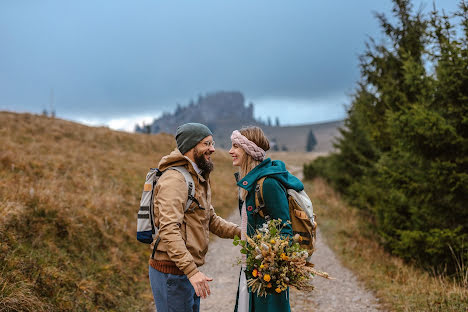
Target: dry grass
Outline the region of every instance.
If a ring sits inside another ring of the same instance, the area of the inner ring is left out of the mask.
[[[135,238],[136,218],[144,178],[149,167],[156,166],[160,158],[175,147],[173,136],[163,134],[150,136],[113,131],[106,128],[93,128],[66,121],[27,114],[0,112],[0,268],[0,311],[89,311],[102,310],[125,311],[146,311],[152,298],[147,277],[147,262],[149,251],[146,246],[137,242]],[[213,175],[213,203],[218,212],[225,217],[236,205],[233,172],[229,156],[224,152],[218,152],[214,158],[216,169]]]
[[[309,163],[318,157],[327,155],[327,153],[311,152],[291,152],[279,151],[277,152],[269,151],[266,156],[272,159],[276,159],[281,160],[286,164],[288,168],[292,167],[296,167],[302,169],[303,165]]]
[[[446,277],[440,276],[434,276],[412,266],[404,263],[399,258],[389,255],[377,244],[376,239],[366,224],[369,224],[365,216],[360,215],[356,209],[345,204],[335,192],[321,179],[316,179],[312,182],[306,183],[306,188],[314,203],[315,210],[318,215],[318,222],[321,230],[327,238],[327,242],[338,255],[344,264],[357,274],[360,279],[364,281],[367,286],[374,291],[388,310],[396,311],[468,311],[468,289]]]

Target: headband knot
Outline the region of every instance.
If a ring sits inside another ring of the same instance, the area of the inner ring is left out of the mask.
[[[254,159],[258,161],[263,161],[265,157],[265,152],[262,148],[258,147],[255,143],[251,141],[244,136],[237,130],[234,130],[231,136],[231,139],[232,143],[235,143],[241,146],[244,151],[248,154]]]

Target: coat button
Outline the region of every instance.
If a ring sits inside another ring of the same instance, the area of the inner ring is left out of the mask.
[[[245,181],[243,183],[244,186],[248,185],[248,183],[249,182]]]

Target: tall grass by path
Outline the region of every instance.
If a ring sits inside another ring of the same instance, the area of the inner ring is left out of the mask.
[[[152,297],[147,276],[149,247],[137,242],[135,237],[137,213],[144,179],[148,168],[157,166],[159,159],[175,148],[174,136],[166,134],[154,135],[133,134],[86,126],[66,121],[28,114],[0,112],[0,311],[145,311],[149,309]],[[236,205],[234,180],[231,176],[234,171],[228,153],[219,151],[214,155],[215,170],[212,176],[213,196],[213,205],[220,215],[226,216]]]
[[[318,216],[318,223],[322,233],[326,238],[327,244],[334,250],[345,266],[352,270],[380,299],[386,309],[390,311],[429,311],[452,312],[468,311],[468,288],[460,282],[455,282],[450,278],[439,275],[434,275],[405,263],[400,259],[389,254],[377,243],[378,239],[368,226],[370,220],[356,209],[347,205],[333,189],[321,177],[305,183],[306,189],[314,203],[314,209]]]

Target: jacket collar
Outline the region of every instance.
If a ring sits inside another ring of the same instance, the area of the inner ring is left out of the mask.
[[[163,171],[170,167],[179,166],[185,166],[190,173],[196,176],[197,176],[198,180],[202,182],[205,182],[206,180],[202,175],[197,173],[190,160],[183,155],[182,155],[178,149],[174,149],[170,154],[163,157],[159,163],[158,168],[162,171]]]
[[[278,174],[287,173],[287,170],[278,170],[279,168],[272,169],[272,162],[270,158],[267,158],[258,165],[247,174],[242,180],[238,181],[237,185],[240,187],[245,189],[249,192],[255,185],[257,180],[265,176],[273,174]]]

